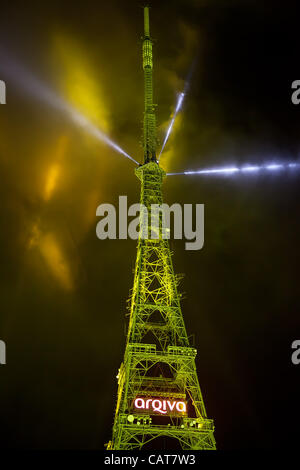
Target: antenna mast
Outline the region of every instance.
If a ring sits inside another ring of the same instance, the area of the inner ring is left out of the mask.
[[[152,57],[152,41],[150,37],[149,16],[149,7],[144,7],[144,26],[143,49],[143,59],[144,81],[144,113],[143,136],[144,163],[148,163],[152,161],[156,162],[156,127],[155,106],[153,103],[153,96],[152,73],[153,64]]]

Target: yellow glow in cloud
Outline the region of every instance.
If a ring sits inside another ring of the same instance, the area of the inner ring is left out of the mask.
[[[28,243],[28,247],[31,248],[38,245],[39,240],[41,236],[41,232],[38,223],[35,223],[32,228],[31,233],[31,235]]]
[[[181,113],[178,113],[175,120],[171,133],[164,149],[161,155],[160,163],[163,168],[168,173],[170,169],[174,169],[174,159],[176,159],[176,147],[174,144],[176,135],[180,132],[182,121],[182,117]],[[163,128],[166,132],[172,118],[172,115],[169,120],[163,124]]]
[[[109,115],[104,92],[99,84],[99,80],[95,74],[88,58],[88,51],[83,49],[75,40],[61,35],[56,35],[54,39],[54,55],[56,63],[56,67],[61,71],[61,83],[65,97],[74,107],[102,129],[107,132],[109,131]]]
[[[46,234],[41,237],[38,244],[40,251],[53,275],[66,290],[71,290],[73,287],[73,283],[70,268],[55,237],[51,234]]]
[[[51,155],[52,162],[49,167],[47,171],[45,183],[43,192],[44,200],[48,201],[52,197],[53,193],[57,186],[60,177],[62,172],[62,166],[61,162],[65,154],[67,148],[68,140],[66,136],[59,137],[58,143],[54,152],[52,156]]]
[[[33,224],[31,236],[28,243],[28,247],[32,250],[35,246],[39,251],[47,265],[51,273],[63,288],[67,290],[73,289],[73,281],[70,268],[58,242],[53,233],[43,234],[40,228],[39,222]]]
[[[60,165],[57,163],[53,163],[50,167],[48,172],[45,186],[44,197],[45,200],[49,200],[51,197],[54,190],[56,186],[61,169]]]
[[[95,190],[91,190],[87,196],[86,201],[85,207],[83,215],[83,219],[84,225],[87,231],[95,222],[95,216],[96,210],[99,204],[101,199],[101,195],[99,189],[93,189]]]

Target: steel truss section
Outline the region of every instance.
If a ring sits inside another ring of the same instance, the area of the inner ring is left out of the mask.
[[[112,440],[107,447],[116,450],[141,449],[156,438],[167,437],[175,438],[183,449],[215,449],[214,428],[212,420],[208,420],[197,376],[195,361],[197,351],[190,346],[180,306],[180,295],[177,290],[178,280],[174,273],[168,240],[163,237],[162,217],[152,217],[152,204],[162,204],[162,183],[165,172],[156,163],[150,162],[139,167],[136,172],[141,182],[141,206],[145,208],[140,217],[140,237],[138,243],[133,289],[131,293],[128,331],[124,359],[119,370],[118,379],[119,386]],[[187,412],[181,415],[171,413],[166,416],[159,416],[151,410],[135,410],[133,401],[138,397],[158,397],[168,399],[181,399],[187,403]],[[156,238],[150,238],[154,232]],[[143,232],[148,237],[142,238]]]

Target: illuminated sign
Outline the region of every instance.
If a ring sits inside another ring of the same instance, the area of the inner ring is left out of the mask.
[[[166,400],[154,398],[142,398],[140,397],[135,399],[134,403],[135,409],[148,410],[153,412],[157,412],[162,414],[173,413],[186,413],[186,404],[184,401],[170,400]]]

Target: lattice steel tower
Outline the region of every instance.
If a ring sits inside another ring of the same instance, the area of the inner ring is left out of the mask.
[[[168,240],[163,235],[161,213],[151,214],[151,204],[162,204],[162,183],[165,173],[156,160],[156,127],[152,88],[152,43],[149,30],[149,10],[146,6],[144,13],[143,59],[145,100],[143,133],[144,137],[144,164],[136,168],[136,174],[141,182],[141,202],[147,210],[141,211],[140,222],[140,236],[138,245],[133,288],[130,303],[130,312],[125,354],[118,375],[118,393],[112,438],[107,447],[116,450],[140,449],[156,438],[158,439],[152,447],[162,449],[165,444],[163,437],[175,438],[183,449],[215,449],[214,428],[213,421],[207,418],[204,404],[197,376],[195,362],[196,350],[190,346],[180,306],[180,295],[177,290],[178,277],[174,274]]]

